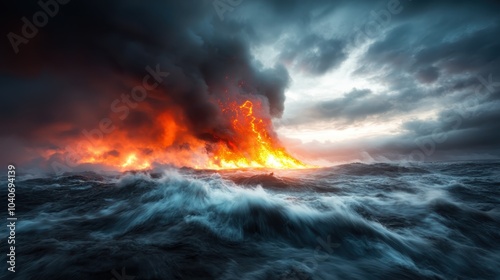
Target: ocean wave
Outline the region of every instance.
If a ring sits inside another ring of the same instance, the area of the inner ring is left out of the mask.
[[[460,165],[431,163],[414,168],[385,164],[354,164],[321,169],[293,171],[225,171],[167,170],[161,173],[131,172],[115,176],[92,173],[72,174],[51,178],[30,178],[17,188],[24,198],[19,210],[22,214],[17,231],[23,241],[19,245],[19,279],[52,279],[77,278],[111,279],[110,271],[126,267],[129,274],[141,279],[448,279],[494,279],[498,273],[497,265],[500,261],[499,171],[496,164],[476,164],[474,168],[482,170],[481,176],[460,175]],[[465,163],[469,172],[473,165]]]

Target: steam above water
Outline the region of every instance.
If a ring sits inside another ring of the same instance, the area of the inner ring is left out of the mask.
[[[142,279],[456,279],[494,279],[499,272],[497,265],[500,260],[499,210],[500,198],[497,187],[500,182],[499,162],[478,163],[430,163],[408,168],[387,164],[352,164],[316,170],[274,171],[274,175],[261,171],[220,171],[169,170],[158,174],[128,173],[117,176],[106,176],[93,173],[69,174],[53,178],[25,179],[18,184],[18,192],[22,193],[23,203],[19,203],[20,220],[18,230],[19,240],[30,240],[19,244],[18,279],[112,279],[112,269],[119,271],[125,266],[127,274]]]

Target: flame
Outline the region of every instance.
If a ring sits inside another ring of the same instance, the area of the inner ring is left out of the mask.
[[[121,171],[149,169],[154,163],[167,164],[180,167],[185,166],[201,169],[267,168],[286,169],[313,168],[291,156],[281,145],[273,131],[271,119],[265,112],[259,100],[243,100],[245,101],[218,102],[222,117],[228,121],[228,133],[213,134],[215,140],[211,141],[202,140],[194,136],[186,126],[182,116],[173,110],[169,110],[155,117],[154,127],[145,127],[133,133],[125,129],[117,129],[111,134],[90,143],[86,140],[79,142],[76,148],[66,151],[66,159],[71,153],[77,164],[100,164],[113,167]]]
[[[232,127],[236,134],[234,141],[228,141],[226,145],[218,145],[215,150],[214,156],[208,165],[212,168],[216,169],[249,168],[247,167],[258,168],[295,169],[312,167],[301,162],[290,155],[285,150],[269,133],[272,129],[272,125],[269,118],[262,118],[255,116],[254,107],[258,107],[260,112],[260,102],[255,105],[251,100],[247,100],[237,107],[234,103],[222,110],[225,115],[232,115],[231,121]]]

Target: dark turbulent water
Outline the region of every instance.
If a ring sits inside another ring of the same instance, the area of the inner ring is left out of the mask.
[[[18,216],[16,273],[0,273],[7,279],[271,279],[500,279],[500,164],[493,162],[464,163],[430,163],[415,165],[409,168],[388,164],[351,164],[315,170],[291,171],[239,171],[212,172],[183,169],[150,174],[137,173],[109,176],[86,173],[47,178],[17,178],[17,210]],[[2,238],[2,261],[5,265],[6,239]],[[6,198],[6,190],[2,187],[1,196]]]

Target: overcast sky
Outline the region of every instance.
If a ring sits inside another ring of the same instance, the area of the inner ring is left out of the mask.
[[[109,110],[109,104],[125,89],[144,76],[144,66],[159,64],[173,76],[160,86],[170,103],[181,108],[192,130],[201,137],[216,130],[220,138],[224,138],[224,122],[220,120],[208,98],[228,88],[239,91],[242,95],[251,92],[266,101],[278,135],[287,148],[302,159],[329,164],[350,161],[489,159],[500,158],[500,3],[496,1],[429,1],[405,0],[363,1],[237,0],[197,1],[73,1],[58,5],[58,9],[34,35],[13,47],[11,32],[23,37],[23,16],[31,20],[34,14],[42,9],[35,1],[28,5],[13,0],[1,3],[0,90],[2,94],[0,144],[2,161],[42,162],[46,158],[34,156],[39,149],[54,149],[80,136],[82,128],[91,127]],[[147,116],[136,112],[127,121],[127,130],[153,122]],[[147,101],[154,112],[166,109],[160,97],[153,95],[153,99]],[[238,81],[245,81],[245,86],[235,86]]]
[[[259,11],[259,21],[251,26],[259,26],[264,34],[271,33],[269,41],[261,40],[252,47],[254,56],[268,66],[283,62],[290,74],[291,82],[286,92],[285,111],[282,119],[275,122],[282,139],[286,138],[287,146],[300,153],[333,162],[358,160],[433,160],[454,159],[458,160],[498,158],[500,145],[500,100],[500,29],[499,4],[494,1],[396,1],[290,1],[276,1],[275,5],[265,8],[266,4],[248,3],[231,15],[246,22],[254,18],[252,11]]]

